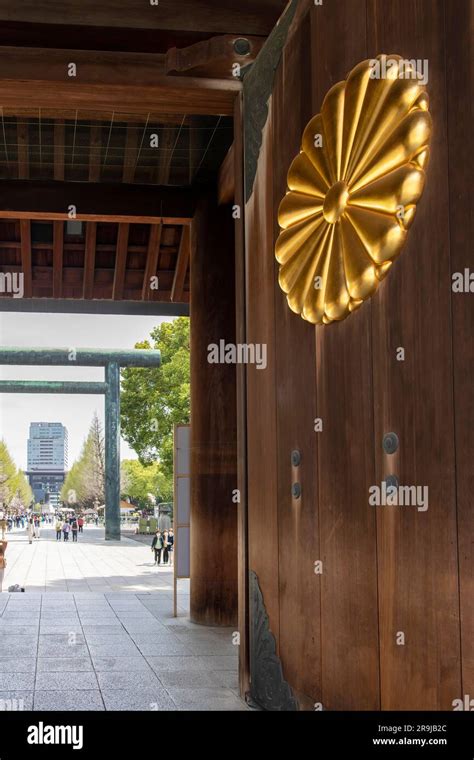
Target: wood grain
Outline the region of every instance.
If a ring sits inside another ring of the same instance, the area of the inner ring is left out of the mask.
[[[377,484],[390,472],[395,472],[401,484],[429,487],[429,510],[417,511],[416,507],[382,507],[377,510],[380,608],[381,709],[451,710],[452,700],[460,695],[459,604],[454,461],[453,388],[447,174],[448,170],[446,119],[444,3],[437,0],[394,0],[388,5],[378,0],[368,0],[369,58],[383,50],[429,61],[429,82],[430,108],[435,125],[426,188],[404,251],[373,300],[374,398]],[[384,433],[394,430],[401,439],[395,462],[381,448]],[[397,347],[405,348],[405,361],[396,361]],[[397,632],[405,633],[405,646],[396,645]]]
[[[221,340],[235,344],[235,312],[234,233],[232,217],[225,208],[218,208],[214,195],[203,194],[193,223],[196,245],[192,252],[191,269],[191,476],[191,620],[206,625],[235,625],[237,621],[238,602],[237,561],[237,506],[232,497],[237,486],[235,364],[208,363],[208,346]]]
[[[321,576],[314,573],[314,563],[320,558],[317,471],[318,434],[313,430],[316,413],[316,353],[314,328],[294,314],[288,307],[286,299],[278,284],[278,267],[271,252],[274,264],[273,283],[275,293],[276,385],[278,461],[277,468],[277,505],[279,544],[280,654],[284,675],[296,692],[301,707],[314,709],[314,703],[321,700],[321,637],[320,608]],[[273,185],[274,243],[279,232],[277,221],[278,207],[286,191],[288,158],[299,153],[302,133],[312,115],[311,92],[311,76],[302,76],[302,72],[311,70],[311,22],[307,14],[285,48],[281,64],[277,73],[272,100],[274,170]],[[291,467],[291,454],[294,449],[301,451],[302,461],[298,468]],[[292,498],[291,490],[293,482],[301,482],[302,494],[300,499]],[[301,616],[301,599],[306,610]]]
[[[342,323],[316,329],[317,341],[317,416],[323,420],[323,432],[319,434],[318,461],[322,574],[321,612],[322,624],[322,699],[325,709],[378,709],[380,704],[378,640],[376,531],[375,514],[368,504],[369,487],[374,483],[374,455],[370,302]],[[365,3],[360,0],[344,0],[344,2],[314,8],[311,13],[312,25],[313,113],[319,113],[326,91],[334,84],[343,79],[354,65],[366,57]],[[324,67],[317,63],[324,59]]]
[[[474,364],[474,293],[451,293],[453,350],[457,505],[462,667],[462,687],[459,698],[466,694],[474,695],[474,513],[472,507],[472,495],[474,491],[474,394],[472,376]],[[470,0],[462,0],[453,8],[446,7],[446,55],[449,170],[451,265],[451,273],[462,272],[467,268],[473,273],[472,243],[474,231],[471,191],[471,179],[474,173],[472,147],[472,130],[473,74],[472,65],[474,30],[474,17]]]

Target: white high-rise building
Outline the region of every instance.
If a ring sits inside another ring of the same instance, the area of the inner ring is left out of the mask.
[[[36,502],[48,503],[52,506],[57,506],[59,499],[59,495],[65,476],[68,464],[68,435],[67,430],[60,422],[31,422],[27,453],[27,473],[34,496]]]

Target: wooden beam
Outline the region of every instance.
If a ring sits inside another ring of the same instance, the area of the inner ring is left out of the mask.
[[[123,0],[119,3],[114,0],[83,0],[79,3],[60,0],[44,0],[39,4],[33,0],[22,0],[22,3],[2,3],[0,10],[0,20],[27,23],[111,27],[153,30],[157,29],[196,32],[207,32],[211,34],[225,34],[230,33],[268,35],[286,6],[286,0],[241,0],[237,3],[226,3],[221,0],[180,0],[178,5],[175,0],[162,0],[154,8],[149,2],[145,3],[141,0]]]
[[[64,221],[55,221],[53,228],[53,298],[62,298],[63,270],[63,254],[64,232]]]
[[[181,240],[171,294],[171,301],[175,302],[182,300],[185,279],[190,259],[191,243],[191,226],[183,227]]]
[[[83,294],[83,298],[90,300],[93,296],[94,281],[95,265],[96,241],[97,224],[94,222],[87,222],[86,225],[84,263]]]
[[[77,220],[91,221],[149,223],[158,223],[165,220],[167,224],[189,224],[194,212],[195,202],[195,192],[189,188],[109,183],[67,182],[0,180],[0,218],[10,219],[67,220],[70,206],[75,206]]]
[[[29,152],[28,129],[28,125],[27,121],[21,119],[17,121],[17,134],[18,156],[18,179],[28,179],[29,175]]]
[[[136,125],[131,125],[127,127],[126,134],[125,150],[124,155],[123,174],[122,181],[125,183],[131,183],[134,181],[137,158],[138,136]]]
[[[122,300],[125,281],[126,268],[128,248],[129,230],[129,223],[120,223],[118,231],[115,268],[113,286],[113,300]]]
[[[89,182],[99,182],[101,173],[101,126],[98,124],[93,124],[90,129],[90,141],[89,164]]]
[[[163,63],[163,56],[150,54],[85,51],[74,51],[73,60],[76,66],[77,77],[68,77],[68,68],[71,61],[71,52],[67,50],[0,47],[0,83],[3,109],[24,108],[26,102],[30,108],[56,108],[59,102],[63,108],[88,111],[102,110],[128,113],[232,115],[234,95],[241,90],[241,82],[236,79],[228,80],[166,76]]]
[[[24,297],[32,297],[32,263],[31,240],[31,228],[29,220],[20,220],[21,262],[21,266],[23,277]]]
[[[165,67],[166,73],[171,75],[204,77],[232,78],[236,76],[234,68],[236,63],[242,68],[254,62],[265,41],[263,37],[255,37],[236,35],[220,35],[181,49],[174,47],[167,51],[165,59]]]
[[[234,200],[235,186],[235,153],[234,144],[232,144],[220,168],[218,178],[218,201],[219,205],[230,203]]]
[[[165,54],[173,45],[182,48],[207,39],[211,34],[204,32],[195,32],[164,29],[136,29],[120,27],[108,28],[62,24],[59,30],[57,25],[44,23],[23,23],[2,21],[0,25],[0,46],[56,48],[59,33],[63,49],[78,50],[100,50],[159,53]]]
[[[63,120],[57,120],[54,125],[54,177],[55,181],[64,181],[65,159],[65,125]]]
[[[151,278],[157,274],[159,258],[162,230],[162,224],[151,225],[147,253],[146,266],[144,276],[142,291],[142,296],[143,300],[152,300],[152,295],[157,291],[152,291],[150,287]]]
[[[173,152],[177,137],[179,133],[179,129],[168,126],[160,130],[159,139],[159,161],[155,173],[155,180],[157,184],[165,185],[168,184],[170,177],[170,171]]]

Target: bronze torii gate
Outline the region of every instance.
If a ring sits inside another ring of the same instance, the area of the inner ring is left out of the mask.
[[[105,367],[105,382],[45,381],[0,381],[0,392],[10,393],[105,394],[105,538],[109,540],[120,540],[120,367],[159,367],[161,362],[161,351],[144,349],[114,350],[59,348],[36,348],[2,347],[0,351],[0,365],[78,366]]]

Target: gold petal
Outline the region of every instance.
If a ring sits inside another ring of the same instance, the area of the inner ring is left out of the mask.
[[[383,280],[386,276],[393,263],[392,261],[385,261],[381,266],[377,268],[377,276],[379,280]]]
[[[351,155],[345,174],[346,180],[352,175],[366,144],[374,135],[374,125],[383,111],[385,101],[388,96],[394,80],[395,70],[390,70],[388,78],[372,78],[372,68],[371,61],[367,61],[369,76],[369,81],[366,88],[361,117],[359,121]],[[378,56],[376,60],[380,60],[383,56]],[[396,55],[388,57],[396,59]]]
[[[295,254],[299,251],[310,237],[324,220],[323,214],[319,214],[315,219],[309,222],[305,220],[296,224],[281,232],[275,247],[275,254],[277,261],[281,264],[285,263]]]
[[[295,191],[324,199],[327,189],[324,181],[311,162],[305,153],[301,152],[293,161],[288,173],[288,187],[291,191]]]
[[[344,217],[340,221],[344,260],[344,264],[348,290],[352,300],[360,302],[374,292],[378,284],[377,275],[377,267],[369,256],[355,229],[348,219]]]
[[[356,207],[348,206],[344,215],[353,225],[371,258],[379,265],[396,257],[405,241],[407,233],[400,225],[396,218],[370,210]]]
[[[316,214],[321,213],[323,206],[321,200],[311,196],[293,192],[289,192],[282,201],[279,207],[278,214],[279,226],[285,229],[290,226],[304,219],[308,219]]]
[[[409,161],[419,152],[422,147],[427,145],[430,137],[432,124],[429,112],[417,110],[408,114],[393,131],[389,137],[369,163],[365,165],[363,170],[358,178],[354,177],[350,187],[350,192],[353,193],[381,176],[390,172],[404,163]]]
[[[321,323],[324,314],[325,292],[327,273],[330,258],[329,254],[332,243],[334,225],[328,225],[318,248],[318,253],[315,259],[315,265],[310,272],[305,286],[298,301],[298,312],[301,312],[304,319],[314,324]],[[321,278],[322,283],[322,287],[317,289],[313,286],[317,277]]]
[[[332,184],[330,172],[327,163],[325,153],[326,138],[325,137],[321,114],[317,114],[308,124],[304,131],[302,141],[302,150],[308,157],[322,179],[328,189]],[[316,147],[315,143],[315,139],[319,134],[322,139],[322,147]]]
[[[332,245],[330,253],[330,259],[327,276],[327,282],[325,296],[325,315],[332,320],[340,320],[348,313],[349,305],[351,299],[347,287],[344,263],[344,256],[341,232],[341,226],[335,223]]]
[[[328,224],[325,221],[324,224],[320,224],[312,236],[308,238],[295,255],[291,257],[280,267],[279,274],[279,283],[284,292],[290,293],[298,281],[305,280],[307,269],[312,266],[312,262],[319,255],[321,239],[325,239]]]
[[[321,113],[326,141],[324,147],[327,158],[331,179],[333,184],[342,179],[341,169],[342,155],[342,146],[344,114],[345,82],[339,82],[330,89],[323,102]]]
[[[403,216],[400,218],[400,222],[407,231],[410,228],[414,220],[415,215],[416,211],[416,205],[410,205],[412,206],[407,206],[404,210]]]
[[[405,207],[413,203],[417,203],[423,191],[425,178],[424,172],[409,164],[393,171],[365,186],[356,192],[351,193],[349,197],[349,204],[361,207],[374,209],[383,213],[396,214],[401,207]]]
[[[414,156],[411,163],[415,164],[421,169],[425,170],[428,164],[430,155],[430,149],[427,147],[419,152],[416,156]]]
[[[370,61],[361,61],[351,72],[347,80],[346,85],[344,109],[344,120],[342,144],[342,162],[341,175],[343,179],[346,177],[348,164],[356,135],[358,129],[367,88],[370,81]]]
[[[363,170],[365,166],[388,138],[395,125],[406,116],[423,91],[423,87],[416,80],[396,79],[387,79],[385,88],[375,85],[381,80],[371,80],[368,86],[366,99],[370,103],[364,103],[364,115],[367,107],[369,111],[364,123],[360,123],[360,135],[346,174],[346,179],[349,184],[354,182]],[[370,89],[380,90],[380,101],[373,103],[373,94]]]

